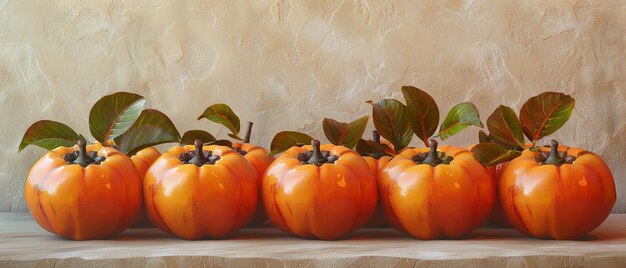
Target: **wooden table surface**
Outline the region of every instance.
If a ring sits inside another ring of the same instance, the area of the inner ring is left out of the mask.
[[[558,241],[533,239],[520,234],[511,229],[480,228],[461,240],[445,240],[425,241],[417,240],[391,229],[361,229],[341,241],[324,241],[299,239],[272,228],[260,229],[243,229],[230,238],[223,240],[184,241],[156,229],[129,229],[114,239],[93,241],[72,241],[59,238],[45,231],[35,223],[28,213],[0,213],[0,267],[83,267],[190,267],[207,266],[230,267],[332,267],[341,266],[364,267],[413,267],[417,265],[432,267],[482,267],[486,266],[537,267],[551,266],[626,267],[626,214],[613,214],[597,229],[580,241]]]

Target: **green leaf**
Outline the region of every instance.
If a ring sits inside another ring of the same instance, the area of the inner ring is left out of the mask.
[[[429,94],[422,90],[411,86],[402,86],[402,92],[406,101],[410,127],[420,140],[422,140],[427,147],[429,145],[428,140],[435,132],[439,123],[439,109],[434,99]]]
[[[298,132],[292,131],[283,131],[276,134],[273,138],[271,142],[270,151],[270,155],[275,155],[283,152],[294,146],[301,146],[305,145],[310,144],[313,139],[312,137],[306,134]]]
[[[482,130],[479,130],[479,143],[482,143],[493,142],[493,141],[490,135],[486,133]]]
[[[380,134],[394,145],[394,149],[398,152],[404,148],[410,143],[413,134],[410,127],[409,128],[407,109],[405,105],[398,101],[393,99],[384,99],[375,103],[368,101],[366,102],[372,105],[373,113],[373,120],[375,127]]]
[[[363,134],[369,118],[368,116],[364,116],[349,123],[339,122],[333,119],[327,118],[323,118],[323,128],[325,135],[333,145],[341,145],[345,146],[349,148],[353,148],[357,143]]]
[[[22,151],[26,147],[30,145],[35,145],[48,150],[54,149],[60,146],[64,146],[69,147],[74,145],[82,136],[78,134],[68,126],[59,122],[48,120],[42,120],[36,122],[29,127],[25,133],[19,146],[18,151]]]
[[[521,124],[515,112],[512,108],[502,105],[500,105],[489,117],[487,120],[487,126],[490,132],[490,135],[494,138],[496,142],[507,148],[524,148],[524,136]]]
[[[389,147],[385,144],[381,144],[374,141],[368,140],[360,139],[357,144],[355,148],[355,151],[362,155],[378,155],[376,154],[389,155],[385,152],[387,151]]]
[[[239,118],[228,105],[224,104],[214,104],[205,109],[202,115],[197,118],[199,120],[205,118],[211,121],[222,125],[231,131],[230,137],[238,140],[242,139],[238,136],[240,129],[240,122]]]
[[[196,139],[198,139],[202,141],[205,145],[216,141],[216,138],[211,134],[205,131],[201,130],[191,130],[184,133],[180,141],[181,144],[186,145],[193,145]]]
[[[540,139],[555,132],[563,126],[570,117],[575,105],[575,100],[570,96],[562,93],[550,92],[546,92],[531,98],[522,106],[520,113],[520,121],[525,135],[535,144]]]
[[[145,105],[145,99],[141,96],[136,94],[124,92],[117,92],[106,96],[97,101],[92,108],[89,115],[89,128],[94,138],[106,146],[108,142],[119,136],[130,128],[135,122],[140,115]]]
[[[464,102],[456,105],[452,108],[446,117],[441,126],[439,133],[440,138],[444,140],[454,135],[467,127],[471,125],[477,126],[482,128],[483,126],[480,120],[479,114],[477,109],[475,105],[469,102]]]
[[[180,141],[180,134],[171,120],[163,113],[157,110],[149,109],[145,109],[140,115],[133,125],[125,132],[114,140],[120,151],[130,156],[145,148],[165,143],[176,142]]]
[[[480,143],[475,146],[471,150],[475,158],[487,166],[492,166],[508,161],[512,160],[521,155],[521,151],[507,149],[500,145],[496,143]]]

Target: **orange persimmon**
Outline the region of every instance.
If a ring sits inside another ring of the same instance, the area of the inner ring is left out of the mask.
[[[242,143],[232,143],[232,149],[238,152],[252,165],[256,172],[258,177],[258,198],[257,207],[254,215],[248,226],[255,226],[267,221],[267,217],[265,216],[262,198],[261,189],[262,179],[265,172],[275,158],[269,155],[268,150],[263,147],[252,144],[250,142],[251,131],[253,123],[248,121],[248,126],[246,134]]]
[[[495,193],[495,197],[492,211],[490,215],[487,220],[487,223],[494,227],[507,228],[512,228],[508,222],[500,204],[498,192],[498,187],[501,176],[504,169],[510,162],[504,162],[493,166],[487,166],[488,170],[494,181]]]
[[[379,181],[379,175],[380,173],[392,158],[392,157],[386,154],[386,152],[380,151],[373,153],[363,154],[363,157],[367,164],[378,185]],[[377,207],[370,220],[366,223],[364,227],[369,228],[382,228],[388,226],[388,221],[386,218],[384,210],[382,206],[382,201],[379,197],[377,204]],[[372,142],[379,144],[384,144],[389,148],[389,151],[393,151],[393,145],[388,142],[388,141],[381,139],[381,135],[379,134],[377,130],[372,130],[373,137]]]
[[[160,156],[160,152],[153,147],[149,147],[144,149],[143,149],[138,152],[130,157],[134,164],[142,179],[142,181],[148,169]]]
[[[77,240],[100,239],[109,237],[121,232],[131,225],[135,219],[141,204],[141,179],[131,160],[127,156],[112,148],[96,144],[87,146],[85,142],[81,140],[76,147],[59,147],[49,152],[33,166],[28,176],[24,191],[27,205],[35,221],[46,230],[66,238]]]
[[[227,147],[221,146],[203,146],[202,141],[196,140],[195,147],[190,145],[182,147],[178,146],[172,148],[159,157],[148,170],[144,179],[144,200],[148,216],[155,225],[161,229],[184,239],[221,238],[238,230],[247,224],[254,214],[257,203],[257,175],[254,169],[246,159],[238,153]]]
[[[153,147],[150,147],[143,149],[138,152],[130,157],[140,175],[142,182],[148,169],[160,156],[160,152]],[[139,212],[136,220],[132,227],[134,228],[139,227],[139,228],[146,227],[154,227],[149,219],[146,211],[145,206],[142,201],[142,206]]]
[[[488,226],[494,227],[505,228],[511,228],[510,224],[508,223],[500,205],[498,191],[498,183],[500,179],[503,170],[509,163],[509,161],[492,166],[487,166],[488,172],[491,176],[494,182],[495,195],[492,211],[486,222]],[[476,145],[475,144],[468,147],[467,150],[471,151]],[[532,144],[528,145],[532,147]]]
[[[389,156],[384,155],[379,158],[377,158],[370,156],[363,156],[369,168],[371,173],[374,177],[378,184],[380,171],[383,170],[386,165],[392,158]],[[387,221],[382,205],[380,198],[377,203],[377,207],[375,211],[370,219],[365,225],[365,227],[370,228],[379,228],[388,226]]]
[[[539,152],[534,152],[528,149],[524,150],[522,155],[511,161],[509,165],[503,171],[499,185],[499,195],[502,208],[510,224],[518,231],[541,239],[578,239],[599,226],[608,217],[616,200],[615,186],[611,172],[603,160],[597,155],[579,148],[559,146],[557,141],[552,140],[549,150],[543,146]]]
[[[355,230],[365,224],[375,210],[377,201],[376,183],[365,161],[360,155],[343,146],[335,146],[331,144],[320,145],[319,141],[313,140],[312,145],[291,148],[278,157],[268,169],[263,179],[263,199],[267,216],[272,223],[283,231],[305,238],[316,238],[326,240],[333,240],[338,239]]]
[[[430,148],[407,149],[393,158],[380,173],[379,186],[380,197],[389,221],[394,228],[420,239],[458,238],[477,228],[489,215],[493,206],[494,194],[494,183],[486,167],[476,160],[471,152],[460,147],[442,146],[438,149],[436,140],[430,139]]]

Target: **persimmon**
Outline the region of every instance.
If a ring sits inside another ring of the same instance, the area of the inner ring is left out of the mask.
[[[431,139],[429,148],[407,149],[393,158],[380,173],[379,184],[380,195],[387,217],[394,228],[420,239],[459,238],[476,228],[490,215],[494,198],[494,183],[486,167],[476,160],[471,152],[461,147],[445,146],[438,147],[437,140]]]
[[[486,133],[481,130],[478,135],[479,143],[469,148],[480,162],[488,166],[496,185],[498,185],[503,171],[510,161],[520,156],[525,149],[536,150],[538,141],[544,137],[556,132],[567,122],[575,106],[575,99],[568,95],[556,92],[545,92],[528,99],[523,105],[518,116],[513,108],[503,105],[497,107],[487,120],[487,126],[490,133]],[[492,214],[488,220],[489,225],[497,227],[510,227],[503,213],[499,200],[499,187],[496,187],[496,198]],[[525,143],[524,135],[531,141]]]
[[[89,114],[89,129],[93,138],[97,141],[89,146],[91,151],[98,152],[104,147],[110,147],[128,156],[138,172],[141,181],[146,171],[155,159],[161,154],[151,146],[171,142],[179,142],[181,138],[173,122],[162,112],[152,109],[143,109],[146,101],[142,96],[133,93],[123,92],[118,92],[102,97],[92,107]],[[75,132],[71,127],[59,122],[48,120],[41,120],[34,123],[26,130],[19,147],[20,151],[30,145],[35,145],[51,151],[59,146],[72,147],[77,140],[85,140],[84,136]],[[140,208],[134,227],[142,227],[150,225],[144,209]]]
[[[63,237],[76,240],[102,239],[110,237],[121,232],[130,226],[133,222],[141,205],[141,179],[131,160],[124,154],[110,147],[103,147],[97,144],[87,146],[85,141],[79,140],[78,145],[73,147],[59,147],[47,153],[33,166],[28,176],[24,191],[26,202],[30,212],[37,223],[48,231]]]
[[[130,157],[134,165],[139,173],[142,183],[146,173],[148,169],[160,156],[160,152],[153,147],[150,147],[143,149],[138,152]],[[154,227],[149,219],[146,211],[145,206],[142,201],[142,205],[139,211],[137,218],[135,222],[132,226],[134,228],[136,227],[141,228],[150,227]]]
[[[379,198],[376,209],[371,218],[365,225],[365,227],[370,228],[377,228],[388,227],[388,221],[386,217],[382,206],[381,199]],[[377,159],[371,156],[364,156],[364,159],[370,169],[370,171],[374,176],[378,184],[379,176],[380,172],[392,158],[389,156],[382,156]]]
[[[467,102],[459,103],[451,108],[443,122],[439,125],[440,113],[437,103],[428,93],[414,86],[402,86],[401,91],[406,104],[394,99],[384,99],[376,102],[367,101],[372,107],[372,114],[374,125],[377,131],[373,141],[360,140],[355,149],[367,159],[371,157],[380,159],[378,161],[368,160],[369,165],[377,178],[379,188],[380,202],[384,206],[384,202],[390,201],[385,199],[391,194],[386,190],[387,182],[383,178],[382,173],[397,156],[414,149],[408,147],[414,134],[428,146],[429,139],[435,134],[439,126],[439,131],[436,136],[444,140],[456,134],[471,125],[483,128],[478,111],[474,104]],[[378,212],[367,226],[372,227],[384,227],[384,217],[380,217]],[[390,218],[388,213],[387,221],[397,221],[393,225],[397,228],[403,229],[395,218]],[[380,136],[390,143],[389,145],[380,143]]]
[[[502,173],[504,169],[510,162],[505,162],[492,166],[487,166],[488,170],[494,181],[495,189],[496,190],[495,195],[494,203],[491,214],[486,221],[494,227],[507,228],[511,228],[505,216],[499,201],[498,188],[499,182],[501,178]]]
[[[269,166],[275,159],[273,156],[270,156],[268,150],[263,147],[250,143],[251,132],[253,124],[254,123],[249,121],[245,137],[241,143],[234,142],[231,148],[241,154],[252,166],[255,170],[258,178],[258,198],[257,207],[254,215],[249,224],[251,226],[255,226],[267,221],[267,217],[265,215],[262,199],[261,189],[262,179],[265,172]]]
[[[616,200],[615,184],[611,172],[600,156],[579,148],[560,146],[557,141],[552,140],[549,149],[544,147],[539,151],[524,150],[520,156],[514,159],[510,163],[503,171],[499,186],[499,193],[501,205],[508,222],[518,231],[541,239],[578,239],[591,231],[601,224],[608,216]]]
[[[393,157],[390,156],[381,150],[373,152],[362,155],[367,164],[378,185],[379,181],[379,174]],[[385,215],[384,210],[382,206],[382,199],[379,198],[376,209],[370,220],[366,223],[365,227],[370,228],[377,228],[388,227],[388,221]],[[380,134],[375,130],[372,132],[373,136],[373,142],[378,144],[382,144]],[[386,144],[392,151],[393,149],[390,144]]]
[[[357,153],[343,146],[337,146],[330,144],[320,145],[319,140],[313,140],[311,145],[300,147],[294,146],[287,150],[271,164],[264,176],[262,188],[264,204],[269,221],[282,230],[304,238],[316,238],[324,240],[333,240],[341,238],[365,224],[375,210],[377,201],[376,183],[364,159]]]
[[[130,157],[133,163],[141,177],[143,179],[149,167],[160,157],[161,153],[153,147],[149,147],[144,149],[143,149],[138,152]]]
[[[149,218],[158,228],[184,239],[193,240],[205,238],[222,238],[244,227],[251,219],[255,211],[257,203],[257,175],[254,169],[246,159],[238,153],[225,146],[204,146],[202,141],[196,140],[194,146],[176,146],[163,153],[147,171],[144,181],[144,201]]]
[[[509,163],[508,161],[491,166],[487,166],[487,169],[494,182],[495,196],[494,202],[491,214],[486,220],[487,226],[491,227],[504,228],[511,228],[509,223],[508,223],[500,205],[498,194],[498,183],[500,179],[502,172]],[[467,150],[472,150],[478,144],[475,144],[468,147]]]

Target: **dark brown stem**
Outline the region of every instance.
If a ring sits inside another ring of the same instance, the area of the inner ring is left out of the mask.
[[[209,162],[209,159],[204,156],[203,149],[203,143],[201,140],[197,139],[194,141],[195,149],[195,153],[193,157],[187,163],[194,164],[197,166],[201,166]]]
[[[312,147],[313,147],[312,151],[312,155],[307,162],[309,164],[320,164],[326,162],[326,160],[322,155],[320,146],[321,146],[320,142],[321,141],[313,139],[311,143]]]
[[[373,130],[372,133],[373,141],[377,143],[378,144],[382,143],[381,142],[381,138],[380,140],[381,135],[380,134],[377,130]]]
[[[428,164],[432,166],[436,166],[442,163],[443,161],[438,155],[437,149],[438,143],[435,139],[431,139],[430,138],[429,143],[430,150],[428,155],[422,162],[422,164]]]
[[[79,147],[79,154],[77,158],[73,161],[74,164],[78,164],[83,167],[87,167],[90,164],[94,163],[96,161],[90,157],[87,152],[86,146],[86,142],[84,140],[80,140],[76,143]]]
[[[244,138],[243,143],[250,143],[250,139],[253,123],[254,122],[248,121],[248,125],[245,137]]]
[[[550,154],[546,160],[543,162],[546,164],[550,164],[559,166],[560,165],[564,162],[564,159],[559,155],[558,148],[559,144],[555,139],[551,140],[550,149]]]

